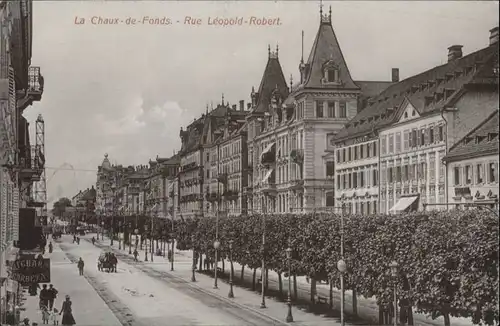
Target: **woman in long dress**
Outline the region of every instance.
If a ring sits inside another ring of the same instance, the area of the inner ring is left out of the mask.
[[[76,323],[74,318],[72,314],[72,303],[69,295],[66,295],[65,300],[63,303],[61,310],[60,315],[62,314],[62,320],[61,325],[66,326],[75,325]]]

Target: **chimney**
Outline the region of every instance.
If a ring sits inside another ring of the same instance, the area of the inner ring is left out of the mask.
[[[235,111],[237,107],[237,105],[232,105],[232,110]]]
[[[462,45],[453,45],[448,48],[448,62],[462,57]]]
[[[247,103],[247,110],[250,110],[252,105],[252,103]]]
[[[499,27],[496,27],[490,30],[490,38],[489,36],[490,41],[490,45],[494,45],[494,44],[498,43],[499,39]]]
[[[244,100],[241,100],[240,99],[239,104],[240,111],[244,111]]]
[[[397,83],[395,82],[399,82],[399,68],[392,68],[392,82]]]

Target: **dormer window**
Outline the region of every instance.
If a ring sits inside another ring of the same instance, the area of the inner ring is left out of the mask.
[[[488,141],[491,141],[495,139],[498,135],[498,133],[488,133]]]
[[[408,117],[408,112],[405,112],[404,115],[404,119],[407,119]]]
[[[338,65],[336,64],[331,60],[330,60],[325,63],[323,67],[324,77],[324,81],[327,83],[340,83],[340,71]]]
[[[416,116],[416,112],[414,109],[412,112],[412,116]]]

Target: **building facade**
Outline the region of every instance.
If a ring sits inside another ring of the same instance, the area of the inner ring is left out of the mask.
[[[9,1],[0,1],[0,165],[0,286],[1,310],[0,323],[5,323],[6,313],[11,313],[17,304],[16,297],[18,284],[9,278],[7,261],[16,259],[18,252],[16,248],[24,248],[27,228],[31,229],[40,223],[34,214],[20,215],[28,209],[33,213],[35,209],[33,197],[31,192],[34,182],[38,181],[44,168],[44,156],[40,149],[30,145],[28,123],[22,115],[23,111],[35,101],[40,101],[43,91],[43,78],[40,73],[40,68],[30,66],[32,54],[32,1],[24,0],[15,2]],[[43,206],[47,203],[37,203]]]
[[[447,167],[448,183],[448,196],[447,200],[451,207],[462,208],[468,204],[474,207],[485,205],[498,211],[499,181],[499,114],[496,110],[462,139],[452,146],[444,159]]]
[[[387,213],[395,213],[410,210],[446,208],[448,200],[448,190],[445,164],[442,161],[450,147],[487,116],[498,109],[498,78],[494,75],[498,68],[498,29],[492,29],[490,37],[490,45],[464,57],[462,53],[462,46],[458,45],[451,46],[448,50],[448,62],[394,84],[375,97],[370,99],[367,106],[351,120],[341,132],[333,136],[331,140],[338,155],[337,160],[344,163],[337,165],[336,172],[337,185],[347,184],[347,189],[341,189],[336,194],[337,199],[344,201],[353,213],[365,214],[378,212]],[[367,179],[373,186],[377,178],[376,173],[372,172],[372,178],[368,179],[362,174],[368,170],[378,170],[380,177],[377,196],[375,187],[371,192],[365,189]],[[379,148],[379,157],[367,156],[368,148]]]

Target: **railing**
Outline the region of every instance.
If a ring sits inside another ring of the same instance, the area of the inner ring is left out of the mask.
[[[28,72],[28,91],[31,93],[43,93],[44,81],[43,77],[40,72],[40,67],[34,66],[30,66]]]

